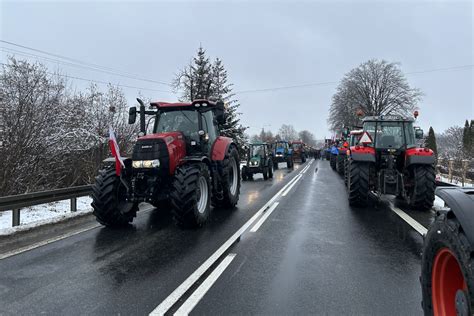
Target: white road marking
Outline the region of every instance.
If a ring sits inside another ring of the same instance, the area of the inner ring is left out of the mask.
[[[3,259],[34,249],[39,247],[47,245],[60,240],[65,239],[84,232],[88,231],[97,227],[101,225],[99,224],[98,223],[83,229],[58,236],[48,239],[41,241],[37,243],[16,249],[2,254],[0,254],[0,260]]]
[[[302,174],[299,174],[296,178],[298,179],[292,183],[285,191],[284,193],[283,191],[282,197],[285,197],[289,192],[302,177]]]
[[[23,247],[4,253],[0,254],[0,260],[28,251],[62,240],[79,234],[93,229],[102,226],[98,223],[95,223],[80,230],[71,232],[51,238]],[[155,208],[151,207],[140,211],[142,213],[155,209]]]
[[[407,223],[421,235],[424,236],[426,235],[428,230],[422,225],[402,210],[394,206],[393,203],[390,203],[390,209],[394,212]]]
[[[279,202],[275,202],[264,214],[260,219],[252,228],[250,231],[251,232],[256,232],[259,228],[264,222],[271,214],[276,208],[278,206]]]
[[[296,176],[291,180],[281,189],[264,205],[237,231],[223,244],[181,284],[164,300],[148,315],[164,315],[192,286],[235,242],[261,215],[287,188],[299,178]]]
[[[236,255],[231,253],[225,258],[223,260],[212,272],[204,281],[193,293],[183,304],[176,312],[174,315],[188,315],[194,308],[204,296],[217,280],[220,276],[230,264],[233,260]]]

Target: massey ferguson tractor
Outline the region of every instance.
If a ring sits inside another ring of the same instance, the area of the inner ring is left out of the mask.
[[[370,191],[374,191],[378,195],[389,194],[404,198],[412,208],[419,210],[429,210],[433,206],[435,185],[434,152],[430,149],[417,147],[415,137],[419,138],[423,136],[422,130],[414,131],[412,118],[405,118],[394,116],[371,116],[363,119],[363,134],[359,140],[359,144],[350,148],[350,154],[348,170],[348,196],[350,205],[363,206],[367,204]]]
[[[218,124],[225,122],[225,111],[223,102],[216,103],[206,100],[196,100],[190,103],[177,103],[153,102],[147,110],[142,100],[137,99],[140,104],[139,110],[134,107],[130,108],[129,123],[134,125],[138,112],[140,120],[140,133],[131,157],[121,159],[111,147],[115,157],[115,165],[107,166],[100,171],[93,188],[93,213],[101,224],[108,226],[121,226],[130,223],[136,215],[139,203],[147,202],[158,208],[170,206],[175,222],[182,227],[200,227],[209,219],[211,206],[232,208],[238,203],[240,189],[240,161],[236,145],[231,138],[219,136]],[[146,135],[146,115],[155,118],[151,133]]]

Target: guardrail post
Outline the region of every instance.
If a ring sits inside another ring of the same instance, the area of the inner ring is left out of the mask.
[[[16,209],[12,210],[12,226],[19,226],[20,224],[20,209]]]
[[[70,208],[71,212],[76,212],[77,210],[77,199],[78,198],[74,197],[70,199]]]

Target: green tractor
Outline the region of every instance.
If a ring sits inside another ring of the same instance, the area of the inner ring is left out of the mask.
[[[257,173],[262,173],[265,181],[269,178],[273,178],[273,161],[272,152],[267,143],[252,143],[245,147],[247,153],[246,164],[242,168],[242,178],[244,181],[253,179],[253,175]]]

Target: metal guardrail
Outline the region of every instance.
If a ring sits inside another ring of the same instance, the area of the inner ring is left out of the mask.
[[[42,204],[70,199],[70,206],[71,212],[77,212],[77,198],[80,197],[90,195],[92,191],[92,185],[83,185],[74,187],[58,189],[46,191],[29,193],[25,194],[0,197],[0,212],[7,211],[12,211],[13,214],[12,219],[12,226],[16,226],[20,225],[20,212],[21,208]]]

